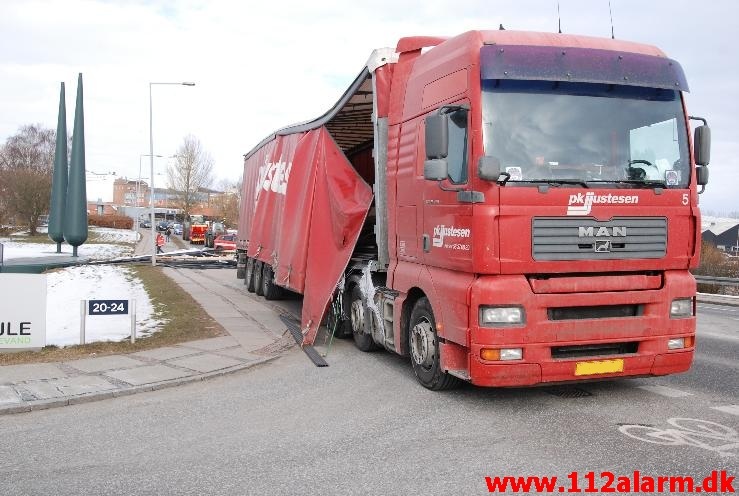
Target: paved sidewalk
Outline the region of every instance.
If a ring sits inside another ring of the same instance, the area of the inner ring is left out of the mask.
[[[227,331],[229,335],[129,354],[113,355],[62,362],[0,366],[0,414],[16,413],[81,403],[170,387],[242,370],[273,359],[296,344],[273,308],[246,292],[242,281],[235,278],[235,269],[214,269],[206,270],[165,268],[164,272],[191,295]]]

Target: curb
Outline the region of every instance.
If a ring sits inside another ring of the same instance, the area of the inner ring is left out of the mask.
[[[113,391],[105,391],[72,396],[64,398],[56,398],[44,400],[38,400],[10,406],[0,407],[0,416],[61,407],[92,402],[169,388],[206,380],[227,375],[267,363],[279,358],[279,354],[263,359],[222,369],[208,373],[195,375],[154,383],[137,386],[133,386]]]

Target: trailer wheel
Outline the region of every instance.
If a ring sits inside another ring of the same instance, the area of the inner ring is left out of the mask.
[[[246,285],[247,291],[252,293],[255,292],[254,278],[255,272],[255,260],[249,257],[246,262],[245,271],[245,277],[244,284]]]
[[[441,369],[440,350],[435,321],[432,308],[428,299],[424,297],[417,301],[412,311],[409,328],[409,344],[411,360],[414,372],[419,382],[428,389],[438,391],[452,388],[458,385],[458,379],[448,374]]]
[[[245,262],[247,257],[245,253],[239,253],[237,252],[236,256],[237,264],[237,268],[236,275],[237,279],[245,279]]]
[[[283,297],[282,288],[275,283],[274,278],[274,272],[271,266],[267,264],[263,264],[262,283],[263,288],[262,291],[264,297],[268,300],[277,300]]]
[[[264,296],[263,289],[262,279],[263,275],[263,264],[261,261],[255,260],[254,265],[254,274],[253,278],[255,293],[260,296]]]
[[[374,341],[370,333],[370,330],[366,329],[364,316],[365,304],[361,291],[358,285],[353,285],[349,293],[348,304],[349,311],[348,313],[353,337],[356,347],[362,351],[369,352],[379,349],[379,347]]]

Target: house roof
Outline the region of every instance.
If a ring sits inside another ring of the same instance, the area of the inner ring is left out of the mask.
[[[723,218],[704,216],[702,218],[701,232],[709,231],[718,236],[731,229],[739,225],[739,219],[733,218]]]

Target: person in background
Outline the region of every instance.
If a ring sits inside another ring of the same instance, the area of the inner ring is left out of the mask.
[[[163,253],[163,249],[162,248],[165,243],[165,239],[163,235],[161,233],[157,233],[156,238],[156,254]]]
[[[165,231],[165,239],[168,244],[170,242],[170,238],[172,231],[171,227],[169,226],[168,226]]]

